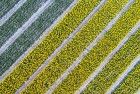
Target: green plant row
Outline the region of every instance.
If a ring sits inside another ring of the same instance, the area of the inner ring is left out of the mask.
[[[135,91],[136,93],[140,86],[140,63],[139,61],[138,65],[136,65],[134,69],[129,73],[125,79],[120,85],[112,94],[135,94]],[[140,39],[140,36],[139,38],[140,34],[139,33],[138,39]],[[140,42],[139,43],[140,45]],[[140,54],[140,51],[139,52]]]
[[[128,0],[126,0],[122,2],[120,1],[116,6],[116,1],[113,1],[109,0],[91,19],[88,24],[85,25],[82,29],[67,46],[63,49],[61,51],[49,64],[37,77],[27,88],[27,89],[22,92],[25,93],[29,93],[34,92],[43,93],[48,90],[48,89],[60,76],[73,62],[86,47],[90,44],[92,40],[96,38],[96,37],[105,27],[116,14],[120,11],[122,7],[126,2]],[[67,93],[71,94],[70,90],[66,92],[58,92],[55,94],[59,93],[63,94],[67,94]],[[110,11],[109,11],[110,9],[111,6],[114,9]],[[108,11],[110,12],[105,12]],[[101,19],[98,19],[99,18]]]
[[[124,72],[127,67],[128,66],[129,66],[131,62],[140,52],[140,39],[139,41],[140,35],[140,29],[135,35],[130,38],[130,39],[125,45],[111,60],[102,71],[95,79],[96,80],[92,80],[94,81],[90,83],[88,87],[85,91],[86,94],[90,92],[94,91],[95,94],[100,94],[98,93],[102,94],[106,92],[109,88],[117,79],[120,75],[120,74]],[[132,94],[133,93],[129,93],[127,94]],[[121,94],[123,93],[119,93],[117,94]],[[128,93],[124,93],[126,94]]]
[[[0,10],[0,18],[6,14],[13,6],[14,8],[14,5],[20,0],[1,0],[0,3],[0,7],[1,5]]]
[[[41,8],[41,3],[45,2],[46,1],[48,0],[43,1],[45,0],[36,0],[36,2],[33,0],[28,0],[23,4],[24,5],[20,7],[8,21],[0,27],[0,33],[1,31],[0,36],[0,48],[6,41],[6,40],[10,38],[18,29],[19,28],[30,18],[33,14],[34,13],[39,9],[40,6]],[[11,1],[13,0],[8,0]]]
[[[74,0],[58,0],[58,1],[56,0],[54,3],[49,6],[35,22],[26,30],[25,31],[21,36],[16,39],[14,43],[10,46],[9,47],[6,51],[1,54],[0,59],[0,75],[1,75],[14,63],[15,63],[18,58],[33,44],[41,35],[47,28],[51,26],[51,25],[55,20],[56,19],[60,16],[73,1]]]
[[[139,6],[137,5],[132,5],[134,6],[130,8],[128,12],[124,14],[121,18],[105,36],[90,52],[82,61],[70,74],[61,84],[54,92],[55,93],[61,92],[63,94],[64,92],[64,94],[68,92],[68,93],[72,93],[76,91],[88,77],[99,65],[104,59],[117,45],[130,30],[136,23],[139,18],[139,13],[138,13],[134,11],[138,8],[134,8]],[[136,14],[135,16],[131,13],[135,13]],[[102,94],[99,90],[98,92],[101,94]],[[87,92],[89,93],[87,94],[91,94],[91,92]],[[93,93],[94,93],[94,89],[92,92]],[[129,24],[129,25],[127,24],[128,22]],[[97,86],[93,87],[96,88],[96,87]],[[95,94],[97,93],[98,94],[97,92]]]
[[[13,72],[8,76],[4,79],[4,81],[0,83],[0,93],[5,94],[14,93],[24,82],[24,81],[28,80],[29,77],[37,70],[39,66],[44,63],[44,62],[54,51],[63,41],[63,40],[69,36],[69,34],[73,32],[74,30],[81,22],[92,10],[97,4],[97,1],[99,0],[79,0],[76,6],[68,13],[66,15],[51,31],[41,43],[33,50],[21,61],[19,66],[17,66]]]

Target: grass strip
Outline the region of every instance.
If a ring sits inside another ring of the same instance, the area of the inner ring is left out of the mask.
[[[63,49],[62,50],[49,64],[37,77],[31,84],[23,93],[27,93],[36,92],[35,90],[40,91],[44,91],[48,90],[48,88],[52,85],[54,81],[58,79],[63,72],[68,68],[79,55],[86,47],[102,30],[110,21],[121,8],[124,5],[121,5],[126,3],[126,1],[124,1],[120,3],[118,3],[116,7],[116,1],[108,1],[92,18],[87,25],[85,25],[83,29],[79,32],[71,42]],[[110,6],[111,3],[113,7],[115,9],[111,11],[106,13],[106,11],[110,10],[109,6],[110,8],[111,4]],[[69,93],[73,93],[68,91],[69,92],[61,92],[62,94]],[[98,25],[96,24],[101,23]],[[41,87],[43,86],[44,88]],[[104,16],[105,15],[107,16]],[[98,19],[99,18],[101,19]]]
[[[62,14],[63,10],[64,12],[66,8],[71,4],[73,0],[60,0],[58,1],[56,0],[50,7],[46,9],[42,15],[25,31],[10,47],[0,56],[0,75],[1,75],[15,62],[16,62],[17,59],[32,45],[41,35],[46,29],[47,28],[53,23],[58,16]]]
[[[34,13],[40,8],[43,3],[46,3],[44,2],[48,0],[35,0],[37,1],[32,0],[28,0],[23,4],[24,5],[20,7],[16,12],[10,19],[6,21],[7,22],[3,24],[0,28],[0,33],[1,31],[0,38],[0,48],[6,41],[7,40],[19,29],[17,28],[20,28],[33,14]]]
[[[0,18],[6,14],[13,6],[14,8],[14,5],[20,0],[1,0],[0,3],[0,7],[1,5],[0,10]]]
[[[82,84],[88,77],[96,68],[101,62],[112,50],[112,49],[116,47],[117,45],[121,40],[135,24],[137,21],[139,17],[137,13],[134,18],[133,15],[131,13],[135,11],[134,7],[137,7],[135,6],[129,10],[128,11],[116,24],[105,36],[91,51],[83,60],[80,65],[76,68],[74,70],[62,83],[56,90],[54,93],[62,92],[60,93],[67,92],[74,92],[74,90],[78,89]],[[131,24],[127,25],[125,21],[129,22]],[[123,22],[123,26],[122,24]],[[116,31],[117,29],[117,33]],[[137,6],[138,8],[138,5]]]
[[[135,94],[135,92],[139,89],[140,85],[140,61],[135,67],[127,76],[124,80],[112,94]],[[139,46],[140,48],[139,44],[140,44],[140,40],[138,45],[138,47],[137,45],[138,49],[140,49]],[[139,35],[137,40],[139,40],[140,38],[140,33]],[[140,55],[140,50],[139,53]]]
[[[5,94],[14,93],[24,82],[24,81],[28,80],[29,77],[37,70],[39,66],[44,63],[44,62],[53,52],[63,41],[63,40],[69,36],[69,34],[73,32],[74,30],[82,21],[92,10],[95,6],[97,1],[89,0],[80,0],[78,4],[67,14],[66,15],[63,19],[63,20],[58,23],[57,26],[54,27],[46,38],[32,51],[26,56],[20,64],[10,75],[5,78],[3,82],[0,83],[0,89],[2,90],[0,93]]]
[[[97,93],[98,94],[100,93],[101,94],[105,93],[110,86],[116,81],[119,76],[130,64],[133,59],[140,53],[140,49],[139,46],[140,40],[138,40],[140,37],[139,38],[140,33],[140,29],[136,34],[131,37],[130,39],[124,46],[111,60],[105,67],[99,75],[90,83],[88,87],[85,91],[86,94],[90,93],[88,92],[93,92],[93,90],[95,94]]]

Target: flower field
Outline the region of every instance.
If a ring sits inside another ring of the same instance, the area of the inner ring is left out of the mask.
[[[140,84],[140,0],[9,0],[1,0],[0,3],[0,94],[139,94]]]

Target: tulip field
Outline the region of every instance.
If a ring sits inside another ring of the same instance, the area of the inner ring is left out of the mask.
[[[0,0],[0,94],[140,94],[140,0]]]

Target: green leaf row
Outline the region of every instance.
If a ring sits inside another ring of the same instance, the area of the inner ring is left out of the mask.
[[[86,47],[90,44],[92,40],[96,38],[96,37],[105,27],[111,20],[121,9],[123,6],[127,1],[127,0],[124,1],[120,0],[118,4],[116,6],[116,3],[118,2],[109,0],[92,18],[91,19],[82,29],[74,38],[65,48],[61,50],[61,52],[52,60],[51,61],[48,65],[37,77],[23,92],[24,93],[33,93],[31,92],[43,93],[48,90],[48,89],[60,76],[73,62]],[[66,89],[63,89],[68,91],[64,92],[56,92],[56,94],[58,93],[65,94],[69,93],[70,94],[72,93],[74,85],[70,89],[63,87]],[[113,9],[110,11],[109,12],[111,6]],[[99,18],[101,19],[98,19]]]
[[[135,67],[127,76],[124,80],[112,94],[134,94],[136,91],[137,93],[137,91],[140,87],[140,60],[137,65]],[[137,37],[138,37],[137,40],[139,40],[137,47],[139,50],[139,55],[140,53],[140,31],[139,34]]]
[[[132,60],[140,53],[140,29],[136,34],[131,37],[130,39],[124,46],[111,60],[99,74],[88,86],[88,87],[85,91],[84,93],[87,94],[94,91],[95,94],[100,94],[98,93],[102,94],[106,92],[109,88],[117,79],[123,71],[125,71],[126,68],[130,65]],[[117,93],[120,94],[124,94],[122,93]],[[132,94],[133,93],[129,93],[127,94]],[[137,76],[136,79],[138,78]],[[126,94],[128,93],[124,93]]]
[[[56,94],[60,92],[63,94],[64,93],[72,93],[76,91],[88,77],[99,65],[104,59],[117,45],[130,30],[136,23],[139,18],[140,18],[139,16],[140,12],[135,11],[139,8],[139,6],[136,2],[120,19],[104,37],[90,52],[82,61],[70,74],[61,84],[55,91]],[[96,94],[103,94],[99,91],[95,93]],[[91,92],[88,92],[88,94],[92,93]],[[94,89],[92,92],[94,94]],[[111,8],[110,11],[112,10]],[[135,15],[132,14],[134,13]]]
[[[7,76],[0,84],[0,93],[5,94],[10,94],[15,92],[24,82],[24,81],[28,80],[29,77],[37,70],[39,66],[44,63],[44,62],[54,51],[63,41],[65,39],[69,36],[69,34],[73,32],[74,30],[84,19],[92,10],[97,4],[97,1],[100,1],[98,0],[79,0],[76,6],[68,13],[65,16],[51,31],[41,43],[25,57],[10,75]]]
[[[6,41],[6,40],[10,38],[18,29],[19,28],[30,18],[33,14],[34,13],[39,9],[40,6],[41,8],[41,3],[45,2],[46,1],[48,0],[43,1],[45,0],[35,0],[37,1],[32,0],[28,0],[22,5],[24,6],[22,6],[11,16],[9,20],[5,21],[7,22],[3,24],[0,28],[0,48]],[[11,1],[13,0],[8,0]]]
[[[0,3],[0,18],[6,14],[12,7],[14,7],[15,4],[18,3],[19,0],[1,0]]]

